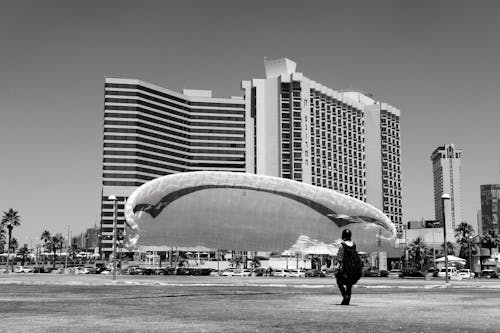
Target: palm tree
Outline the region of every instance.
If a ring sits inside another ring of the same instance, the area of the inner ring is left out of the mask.
[[[56,255],[57,250],[61,250],[63,246],[63,243],[64,239],[62,235],[62,234],[59,233],[54,236],[52,236],[51,241],[50,241],[53,254],[53,259],[54,257],[53,263],[53,267],[55,267],[55,263]]]
[[[484,245],[487,249],[488,247],[490,254],[490,258],[492,254],[492,248],[498,247],[500,243],[500,238],[498,234],[495,230],[491,229],[490,229],[482,235],[481,236],[480,240],[483,246]]]
[[[0,225],[0,253],[4,253],[4,251],[6,243],[5,229],[4,229],[3,225]]]
[[[424,242],[422,238],[418,237],[410,243],[408,247],[409,253],[410,256],[417,270],[421,270],[424,263],[425,264],[427,260],[427,255],[428,249]]]
[[[474,228],[469,224],[465,222],[461,222],[455,229],[455,237],[457,241],[458,244],[460,244],[460,252],[459,257],[464,258],[468,257],[467,254],[465,250],[467,248],[469,252],[470,251],[471,251],[470,247],[471,241],[470,243],[470,238],[473,234],[474,232]]]
[[[7,227],[8,233],[8,246],[7,267],[7,271],[8,269],[8,265],[11,246],[12,231],[14,227],[20,226],[21,225],[20,220],[20,216],[17,214],[19,213],[11,208],[10,208],[8,212],[3,211],[3,215],[4,214],[0,223],[2,227]],[[11,270],[13,273],[13,266],[12,264]]]
[[[43,251],[43,266],[45,269],[45,262],[47,258],[46,259],[45,253],[49,248],[47,245],[50,240],[50,231],[46,230],[44,230],[44,231],[40,237],[40,239],[43,243],[43,247],[45,248],[45,251]]]
[[[447,241],[447,255],[454,255],[455,253],[455,244],[450,242],[451,241]],[[441,246],[441,253],[444,257],[444,242]]]
[[[19,247],[19,246],[18,242],[16,238],[12,238],[10,242],[11,251],[14,255],[16,252],[16,251]],[[13,272],[13,268],[14,262],[16,259],[14,258],[11,262],[12,270]]]
[[[59,233],[53,236],[51,235],[49,231],[45,230],[41,235],[41,239],[44,243],[44,245],[46,249],[51,251],[53,255],[53,267],[55,268],[56,257],[58,249],[62,249],[63,241],[64,240],[63,236]]]
[[[50,232],[47,230],[46,230],[41,234],[41,238],[40,239],[44,242],[44,246],[45,250],[48,250],[48,243],[50,242],[51,236]],[[45,266],[45,262],[46,260],[45,256],[45,252],[44,250],[43,266]]]
[[[21,265],[24,266],[26,259],[26,257],[29,252],[28,246],[29,245],[25,244],[19,249],[18,254],[22,256]]]
[[[74,243],[69,247],[67,256],[71,256],[72,260],[72,262],[75,262],[75,259],[77,254],[80,250],[80,249],[77,244]]]

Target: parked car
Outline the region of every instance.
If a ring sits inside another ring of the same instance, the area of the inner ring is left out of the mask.
[[[274,271],[273,276],[278,277],[290,277],[290,271],[286,269],[277,269],[275,270]]]
[[[416,270],[403,270],[401,274],[400,273],[400,277],[422,278],[426,276],[425,275],[422,271]]]
[[[137,274],[142,275],[153,275],[155,274],[155,270],[151,268],[140,268],[140,272]]]
[[[22,266],[17,266],[14,268],[14,272],[17,273],[31,273],[33,272],[33,268],[30,268]]]
[[[168,268],[158,268],[154,270],[155,275],[173,275],[174,271],[175,273],[175,268],[170,267]]]
[[[47,271],[42,267],[34,267],[33,269],[33,273],[47,273]]]
[[[289,270],[290,276],[291,277],[305,277],[305,270],[301,269],[297,270],[298,269],[291,269],[293,270]]]
[[[189,272],[189,275],[202,276],[207,276],[210,274],[211,270],[210,268],[204,268],[195,267],[191,268],[188,268]]]
[[[138,266],[129,266],[124,270],[124,274],[135,275],[137,275],[141,273],[142,272],[140,267]]]
[[[91,269],[90,270],[90,274],[99,274],[103,271],[107,269],[104,267],[96,267]]]
[[[253,270],[253,274],[256,276],[264,276],[266,274],[267,270],[268,269],[262,268],[256,268]]]
[[[222,276],[233,276],[234,274],[234,270],[236,269],[232,269],[230,268],[225,270],[224,270],[221,275]]]
[[[483,278],[498,278],[498,275],[494,270],[490,269],[486,269],[482,271],[480,277]]]
[[[239,276],[246,277],[251,276],[252,272],[250,269],[235,269],[233,273],[233,276]]]
[[[458,275],[458,271],[457,271],[456,267],[448,267],[448,275],[449,277],[453,276],[457,276]],[[445,277],[446,275],[446,268],[441,268],[438,273],[438,277]]]
[[[427,273],[432,275],[434,277],[438,277],[438,270],[433,268],[429,268],[427,271]]]
[[[388,277],[391,278],[398,278],[402,277],[402,271],[398,269],[393,269],[388,272]]]
[[[188,268],[184,267],[179,267],[175,269],[175,275],[190,275],[190,270]]]
[[[324,272],[326,277],[336,277],[336,275],[338,271],[338,269],[329,269],[324,271],[322,272]]]
[[[84,267],[75,267],[74,272],[74,274],[90,274],[90,268]]]
[[[463,278],[470,279],[468,278],[473,278],[473,273],[471,273],[470,269],[461,269],[459,270],[458,271],[458,275],[462,277]]]
[[[54,274],[62,274],[63,272],[64,271],[60,268],[51,268],[49,272],[49,273]]]
[[[363,276],[366,277],[380,277],[381,271],[379,270],[375,267],[370,267],[364,271]]]
[[[310,269],[305,272],[305,276],[308,277],[326,277],[326,275],[324,271],[315,269]]]
[[[209,275],[212,276],[220,276],[221,274],[221,272],[215,269],[212,269],[212,270]]]

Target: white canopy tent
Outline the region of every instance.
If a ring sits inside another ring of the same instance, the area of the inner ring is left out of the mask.
[[[460,258],[452,255],[448,255],[447,257],[448,259],[448,263],[459,263],[464,264],[466,263],[466,259]],[[445,262],[445,258],[444,256],[440,258],[437,258],[435,261],[436,263]]]

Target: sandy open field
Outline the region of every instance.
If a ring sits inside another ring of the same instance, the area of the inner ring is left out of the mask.
[[[340,296],[332,278],[293,279],[289,278],[188,277],[180,276],[151,277],[147,276],[119,276],[116,282],[111,281],[111,276],[79,276],[19,274],[0,275],[0,332],[288,332],[500,332],[500,280],[452,281],[450,288],[445,288],[442,280],[427,281],[378,278],[363,278],[354,290],[351,306],[340,306]]]

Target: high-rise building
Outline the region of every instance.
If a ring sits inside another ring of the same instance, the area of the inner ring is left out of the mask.
[[[488,232],[489,230],[493,230],[500,234],[499,214],[500,216],[500,184],[489,184],[480,186],[481,204],[481,230],[484,232]]]
[[[125,200],[139,185],[160,176],[178,172],[205,170],[244,172],[287,178],[335,190],[369,203],[386,213],[395,224],[402,231],[400,110],[358,92],[337,92],[296,72],[296,64],[289,59],[265,60],[266,78],[241,82],[245,97],[213,98],[210,91],[184,90],[182,94],[138,80],[122,79],[105,79],[103,178],[101,229],[102,233],[101,248],[107,258],[111,252],[113,241],[113,202],[106,198],[115,194],[118,202],[118,225],[120,232],[124,227],[123,209]]]
[[[144,82],[137,80],[107,78],[105,82],[103,170],[101,221],[101,248],[105,257],[111,253],[113,240],[113,202],[107,199],[109,195],[117,196],[118,206],[117,222],[119,233],[124,229],[123,209],[125,200],[138,186],[157,177],[174,173],[187,171],[212,170],[246,172],[245,131],[246,112],[245,103],[242,97],[222,98],[213,98],[210,90],[184,90],[182,94]]]
[[[250,116],[247,120],[247,155],[256,157],[248,160],[250,169],[259,174],[288,178],[336,190],[372,204],[387,214],[401,231],[402,224],[401,183],[401,162],[400,111],[390,105],[376,101],[371,97],[358,92],[337,92],[296,72],[296,64],[290,59],[265,60],[266,78],[243,81],[242,86]]]
[[[433,165],[434,186],[435,216],[436,220],[442,221],[442,202],[441,195],[446,194],[450,195],[450,200],[445,200],[445,221],[449,240],[453,242],[453,231],[459,224],[463,222],[461,184],[461,163],[462,151],[458,149],[452,143],[447,145],[437,147],[432,154],[431,158]]]

